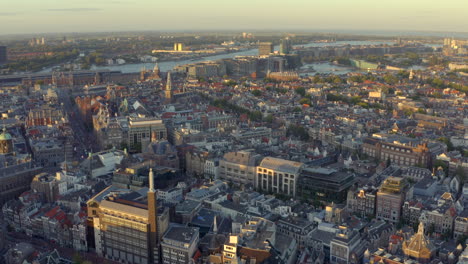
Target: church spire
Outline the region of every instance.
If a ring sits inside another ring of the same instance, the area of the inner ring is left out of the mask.
[[[171,72],[169,71],[167,75],[166,90],[167,91],[171,91],[172,89],[172,83],[171,76]]]
[[[172,93],[173,95],[172,89],[171,72],[169,71],[167,75],[167,79],[165,93],[165,98],[169,101],[173,100],[172,99]]]
[[[213,231],[216,235],[218,233],[218,229],[217,224],[216,216],[214,216],[213,229]]]

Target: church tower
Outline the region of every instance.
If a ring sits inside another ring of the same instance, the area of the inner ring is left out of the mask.
[[[157,204],[156,191],[154,187],[154,174],[152,168],[150,168],[149,175],[149,189],[147,195],[148,207],[148,211],[149,233],[149,243],[150,241],[149,247],[150,259],[148,263],[159,263],[159,243],[157,233]]]
[[[165,91],[165,97],[168,101],[172,100],[173,91],[172,90],[171,72],[169,71],[167,75],[167,79]]]
[[[94,84],[97,85],[101,84],[101,77],[99,73],[100,72],[96,72],[94,79]]]
[[[6,127],[4,127],[2,132],[0,135],[0,154],[9,154],[13,153],[13,141],[12,137],[7,131]]]
[[[153,71],[152,78],[155,79],[160,79],[160,71],[158,63],[156,63],[154,68]]]

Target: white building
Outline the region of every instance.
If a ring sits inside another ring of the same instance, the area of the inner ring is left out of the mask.
[[[291,196],[296,196],[297,181],[300,173],[303,166],[303,163],[269,157],[265,157],[257,168],[255,183],[255,188],[271,193],[283,194]]]

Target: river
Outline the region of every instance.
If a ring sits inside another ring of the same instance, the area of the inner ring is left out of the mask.
[[[251,49],[238,52],[229,53],[210,56],[203,57],[198,59],[190,60],[166,61],[158,63],[160,70],[164,72],[167,71],[172,70],[175,66],[206,61],[224,59],[229,58],[233,58],[237,56],[254,56],[258,54],[258,49]],[[295,45],[295,47],[302,47],[306,48],[311,47],[339,46],[350,45],[354,46],[361,45],[375,45],[386,44],[391,45],[395,42],[383,41],[338,41],[331,43],[311,43],[300,45]],[[155,63],[140,63],[136,64],[113,65],[109,66],[92,66],[91,70],[100,69],[118,70],[124,73],[135,72],[139,72],[142,68],[151,69],[155,67]],[[276,52],[279,48],[278,45],[274,47]]]
[[[206,61],[212,61],[221,59],[232,58],[239,56],[254,56],[258,54],[258,49],[251,49],[242,51],[208,56],[197,59],[193,59],[173,61],[166,61],[158,63],[160,70],[164,72],[171,70],[177,65],[181,65]],[[391,45],[396,44],[391,41],[339,41],[330,43],[324,42],[315,42],[293,46],[299,48],[318,47],[337,46],[352,45],[350,46],[369,45],[380,45],[384,44]],[[135,64],[112,65],[106,66],[92,66],[90,70],[99,70],[106,69],[120,71],[124,73],[139,72],[142,68],[151,69],[155,67],[155,63],[139,63]],[[317,73],[327,73],[344,74],[356,70],[351,68],[335,65],[328,63],[314,63],[303,65],[307,67],[312,66]],[[40,72],[50,72],[53,68],[48,68]],[[434,45],[428,44],[428,46],[440,47],[442,45]],[[279,45],[274,47],[275,51],[279,50]]]

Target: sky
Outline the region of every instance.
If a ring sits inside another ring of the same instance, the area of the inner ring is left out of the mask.
[[[468,32],[468,0],[319,0],[0,0],[0,35],[17,34],[67,32],[135,31],[183,31],[228,30],[252,31],[257,30],[305,30],[312,31],[316,30],[391,31],[421,31]]]

